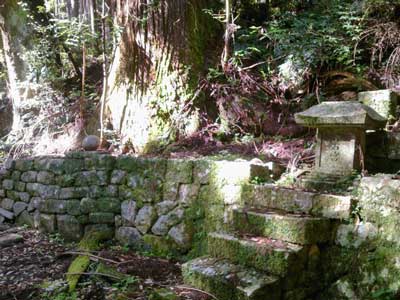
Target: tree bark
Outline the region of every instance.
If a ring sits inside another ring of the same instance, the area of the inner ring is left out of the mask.
[[[179,136],[183,136],[190,133],[197,121],[194,100],[199,80],[207,71],[209,65],[213,64],[220,59],[215,54],[221,51],[222,45],[218,41],[221,35],[221,26],[203,11],[215,3],[215,0],[161,0],[157,6],[144,5],[144,0],[118,0],[115,7],[119,26],[125,28],[110,68],[108,92],[106,107],[113,126],[120,134],[123,142],[131,141],[137,151],[142,152],[152,151],[153,146],[157,147],[161,144],[166,144]]]

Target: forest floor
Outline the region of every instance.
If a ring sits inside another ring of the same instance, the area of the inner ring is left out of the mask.
[[[135,299],[139,300],[154,299],[164,299],[160,295],[166,295],[165,299],[182,300],[208,300],[212,298],[203,292],[183,285],[180,263],[170,260],[153,257],[142,256],[135,252],[124,247],[106,246],[100,251],[94,254],[99,257],[101,262],[113,261],[118,263],[117,267],[118,271],[126,275],[125,279],[119,282],[110,282],[106,278],[95,275],[83,276],[75,293],[69,293],[65,278],[68,268],[74,257],[69,253],[74,251],[74,244],[64,244],[57,235],[46,235],[34,230],[1,225],[0,230],[0,300],[98,300],[119,299],[124,300]]]

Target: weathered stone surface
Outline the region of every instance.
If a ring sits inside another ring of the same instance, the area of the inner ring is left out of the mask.
[[[60,188],[57,186],[49,185],[45,185],[37,183],[28,183],[26,188],[27,192],[36,196],[39,196],[43,198],[49,198],[56,199],[59,197],[60,193]]]
[[[208,234],[208,253],[214,257],[216,257],[228,259],[234,263],[251,267],[267,272],[271,274],[283,277],[288,276],[295,276],[306,268],[307,256],[307,249],[295,244],[291,244],[287,243],[268,241],[262,238],[254,237],[245,237],[239,238],[229,234],[213,233]]]
[[[70,187],[66,188],[62,188],[60,191],[59,199],[77,199],[81,198],[86,197],[89,195],[89,191],[90,191],[88,187]]]
[[[9,198],[4,198],[1,202],[1,208],[2,208],[6,210],[12,210],[13,208],[14,202],[15,201]]]
[[[370,91],[360,92],[358,95],[358,100],[362,103],[370,107],[380,114],[383,117],[387,119],[394,119],[396,115],[396,107],[398,103],[398,98],[397,94],[388,89],[386,90],[382,90]]]
[[[56,229],[56,219],[55,215],[52,215],[41,213],[39,217],[39,229],[42,231],[49,233],[54,233]]]
[[[26,208],[27,210],[28,204],[24,202],[15,202],[13,206],[13,211],[15,216],[19,216]]]
[[[195,183],[205,184],[209,184],[210,182],[211,168],[211,162],[206,160],[195,160],[194,163],[193,178]]]
[[[69,241],[79,241],[82,237],[83,231],[83,227],[79,222],[74,216],[64,215],[58,215],[57,218],[57,228],[60,233],[63,237],[65,239]]]
[[[103,198],[97,199],[83,198],[80,204],[82,214],[83,213],[107,212],[116,213],[120,213],[121,211],[121,205],[119,200],[115,198]]]
[[[6,218],[7,219],[12,220],[14,218],[14,214],[11,212],[2,208],[0,208],[0,216],[2,216]]]
[[[156,218],[157,218],[157,214],[155,210],[152,206],[145,205],[145,206],[141,208],[138,212],[136,217],[135,224],[136,228],[143,234],[147,233],[153,224]]]
[[[40,183],[44,184],[51,185],[55,184],[56,181],[55,176],[53,173],[45,171],[39,171],[37,175],[37,182]]]
[[[114,170],[111,175],[111,179],[110,180],[111,184],[124,184],[126,179],[126,171],[120,170]]]
[[[30,201],[31,197],[29,193],[23,192],[19,192],[18,194],[17,192],[18,198],[18,199],[24,202],[28,203]]]
[[[325,194],[320,194],[298,190],[282,188],[277,187],[271,184],[266,184],[262,185],[244,185],[241,196],[245,201],[246,205],[257,208],[266,208],[282,210],[288,212],[310,214],[314,216],[319,216],[336,219],[346,219],[350,217],[353,201],[351,196],[341,196]]]
[[[92,169],[99,170],[111,170],[115,167],[116,159],[116,158],[111,155],[94,153],[94,155],[90,155],[90,156],[85,158],[84,161],[86,170],[87,169],[92,170]]]
[[[85,186],[98,185],[103,186],[107,184],[108,180],[108,176],[106,172],[104,171],[97,171],[93,170],[95,171],[86,171],[78,173],[75,176],[75,181],[77,186]]]
[[[248,210],[244,211],[240,210],[234,210],[234,224],[236,229],[241,232],[250,233],[260,236],[263,236],[288,242],[299,244],[313,244],[327,242],[331,241],[333,237],[333,228],[331,220],[323,218],[310,217],[299,215],[282,215],[272,212],[260,212]]]
[[[123,186],[119,186],[118,191],[119,198],[124,199],[132,199],[134,197],[134,193],[131,188],[126,187],[128,186],[121,185]]]
[[[136,228],[130,227],[121,227],[117,229],[115,233],[115,237],[121,244],[126,245],[133,246],[137,246],[141,243],[142,237],[140,233]]]
[[[201,185],[195,184],[181,184],[179,187],[179,192],[178,201],[186,206],[190,206],[197,198],[199,194],[200,186]]]
[[[21,174],[21,181],[28,183],[31,182],[31,183],[36,182],[37,178],[37,174],[39,174],[35,171],[26,171]]]
[[[67,205],[68,201],[64,200],[48,199],[43,199],[39,204],[39,211],[41,212],[48,213],[52,213],[63,214],[67,212]]]
[[[4,181],[3,179],[2,185],[3,189],[8,190],[12,190],[14,187],[14,182],[13,180],[5,179]]]
[[[80,204],[81,200],[68,200],[66,204],[67,214],[74,216],[77,216],[83,214],[81,213]]]
[[[152,228],[152,232],[157,235],[166,235],[172,226],[173,226],[179,223],[182,219],[184,214],[184,210],[180,208],[178,208],[165,215],[163,215],[159,217],[157,221]]]
[[[21,172],[19,171],[12,171],[11,175],[11,179],[15,181],[19,181],[21,177]]]
[[[339,226],[337,231],[336,238],[336,244],[337,244],[343,247],[352,248],[358,248],[364,244],[368,241],[372,241],[376,238],[378,233],[378,229],[372,223],[366,222],[362,222],[358,225],[348,224],[350,225],[343,224]]]
[[[20,225],[21,226],[26,225],[30,227],[31,228],[35,228],[35,223],[33,215],[29,214],[28,211],[24,210],[26,211],[22,211],[20,215],[16,218],[16,224]]]
[[[174,202],[177,200],[179,187],[180,184],[177,182],[164,182],[163,187],[163,200],[165,201],[169,201]]]
[[[158,215],[162,215],[166,214],[175,208],[178,204],[177,202],[173,201],[162,201],[164,202],[157,203],[156,206],[156,210]]]
[[[15,161],[15,169],[21,171],[27,171],[33,169],[33,160],[32,160],[19,159]]]
[[[57,175],[61,175],[63,172],[63,165],[65,160],[60,158],[40,158],[34,161],[35,169],[39,171],[49,171]]]
[[[182,223],[173,227],[169,230],[168,235],[179,247],[180,248],[184,250],[189,250],[191,246],[192,238],[192,233],[187,226],[183,223]]]
[[[100,141],[99,137],[93,135],[89,135],[84,138],[82,142],[82,148],[86,151],[95,151],[100,145]]]
[[[339,102],[331,101],[329,102],[324,102],[318,105],[312,107],[305,111],[295,115],[296,121],[298,124],[310,127],[319,127],[323,126],[336,127],[336,125],[356,127],[359,126],[365,129],[377,129],[385,127],[387,120],[370,107],[355,101],[349,101]]]
[[[107,239],[112,239],[114,236],[115,230],[110,225],[104,224],[92,224],[85,226],[84,231],[85,234],[89,232],[101,232],[102,234],[102,236],[106,236],[109,238]]]
[[[90,213],[89,216],[89,222],[95,224],[114,224],[114,214],[112,213],[100,212],[96,212],[98,213]]]
[[[168,160],[167,165],[167,170],[165,178],[166,182],[184,183],[188,184],[192,182],[193,178],[193,161],[185,160]]]
[[[17,234],[8,234],[0,236],[0,248],[7,247],[12,245],[23,241],[23,237],[21,235]]]
[[[128,225],[134,225],[137,211],[137,205],[135,201],[131,200],[126,200],[121,203],[121,214],[123,222],[127,224]]]
[[[43,200],[42,198],[38,197],[32,197],[30,201],[27,209],[29,212],[34,211],[34,210],[39,208],[40,204]]]
[[[233,264],[225,260],[215,258],[203,257],[190,261],[182,266],[182,271],[185,283],[196,287],[212,294],[220,300],[254,300],[263,299],[276,300],[281,299],[280,296],[281,291],[279,279],[275,277],[265,275],[252,269],[248,269],[244,267]]]
[[[26,188],[26,183],[22,182],[15,182],[15,190],[21,192],[25,192]]]

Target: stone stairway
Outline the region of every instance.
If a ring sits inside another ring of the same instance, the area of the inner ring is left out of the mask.
[[[318,281],[320,275],[321,251],[333,242],[336,230],[342,219],[348,218],[351,210],[351,198],[329,195],[323,195],[307,192],[278,188],[271,185],[260,186],[252,186],[246,195],[245,208],[233,210],[233,216],[229,232],[212,232],[208,234],[208,256],[195,259],[183,265],[183,275],[186,283],[213,294],[220,300],[296,300],[307,299],[321,287]]]

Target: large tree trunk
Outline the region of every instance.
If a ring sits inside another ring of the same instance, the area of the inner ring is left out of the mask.
[[[109,116],[114,128],[120,132],[123,141],[130,141],[138,151],[145,152],[151,150],[152,146],[157,146],[170,141],[179,135],[183,135],[189,133],[196,122],[193,100],[198,84],[199,78],[204,75],[212,61],[218,61],[218,53],[221,49],[214,51],[223,44],[215,42],[221,38],[220,26],[208,15],[202,10],[216,4],[214,0],[162,0],[156,5],[147,4],[147,0],[117,0],[115,8],[119,25],[125,28],[115,53],[108,79],[109,83],[107,105]]]
[[[13,116],[12,133],[17,134],[21,129],[21,116],[20,112],[22,99],[21,90],[21,84],[26,78],[26,68],[24,63],[20,58],[22,55],[22,48],[20,42],[21,33],[24,29],[25,20],[24,19],[23,14],[16,0],[8,0],[0,9],[0,31],[2,43],[2,48],[6,64],[9,94],[12,101],[13,109]]]

